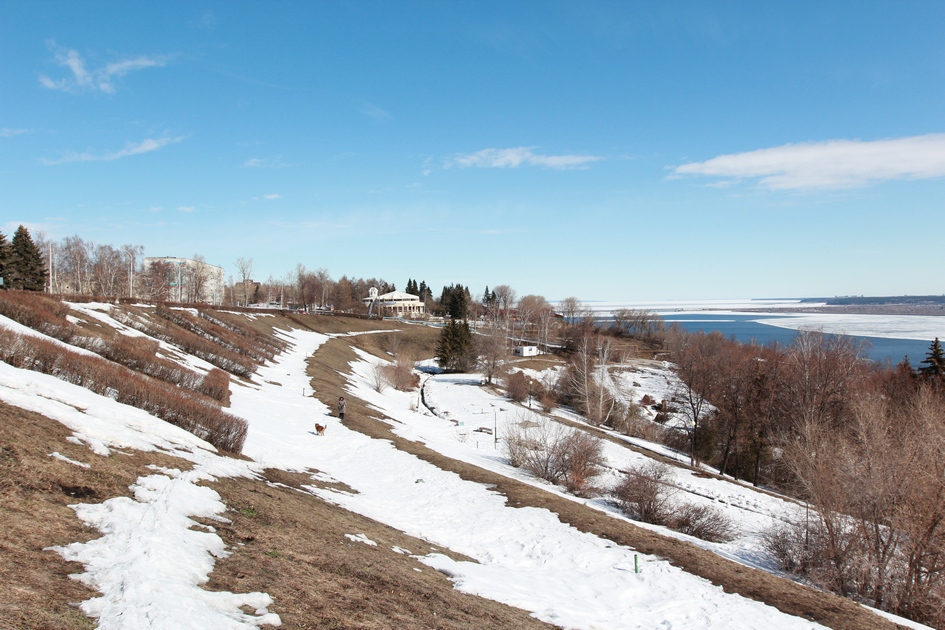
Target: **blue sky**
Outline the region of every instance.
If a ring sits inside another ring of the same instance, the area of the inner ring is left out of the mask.
[[[644,300],[944,293],[945,273],[940,250],[945,223],[945,10],[943,2],[228,2],[0,2],[0,229],[9,237],[20,223],[55,240],[76,234],[97,244],[140,244],[150,256],[201,256],[236,276],[235,259],[253,257],[257,280],[283,277],[299,263],[340,276],[382,277],[402,288],[411,277],[435,288],[460,281],[475,293],[499,284],[552,299]]]

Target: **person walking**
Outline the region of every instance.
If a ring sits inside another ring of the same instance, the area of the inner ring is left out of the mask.
[[[343,421],[344,419],[346,404],[345,398],[342,395],[338,400],[337,406],[339,419]]]

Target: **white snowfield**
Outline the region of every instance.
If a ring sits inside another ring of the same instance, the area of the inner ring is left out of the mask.
[[[310,487],[313,494],[442,547],[465,554],[477,562],[456,562],[439,553],[417,558],[451,577],[457,588],[531,611],[535,617],[566,628],[815,628],[819,625],[723,590],[668,563],[567,526],[546,509],[507,507],[504,496],[396,449],[389,440],[377,440],[344,428],[311,393],[304,362],[329,337],[297,330],[283,336],[294,345],[254,376],[254,386],[233,386],[231,412],[249,420],[249,434],[243,451],[253,462],[219,456],[209,444],[146,413],[47,376],[0,364],[0,400],[49,416],[66,425],[92,452],[86,464],[114,449],[157,450],[192,461],[192,470],[157,470],[135,482],[134,499],[119,497],[98,504],[74,506],[79,517],[102,532],[102,538],[55,549],[65,557],[85,565],[81,579],[103,593],[81,605],[104,628],[252,628],[281,622],[269,609],[273,600],[265,593],[212,593],[201,588],[217,559],[230,554],[212,528],[198,525],[193,517],[220,518],[225,508],[216,492],[198,482],[226,476],[253,476],[265,467],[320,471],[320,479],[332,478],[354,489],[353,493]],[[418,405],[418,395],[388,389],[379,394],[369,386],[374,357],[361,356],[349,381],[349,391],[376,407],[402,435],[423,441],[439,452],[561,492],[508,467],[490,434],[473,431],[481,426],[502,431],[502,423],[519,420],[519,413],[510,403],[456,377],[435,377],[426,387],[441,412],[438,418]],[[760,527],[790,510],[791,504],[744,487],[698,478],[680,471],[675,480],[683,488],[737,516],[743,535],[728,545],[701,544],[744,563],[766,566],[755,537]],[[615,471],[636,464],[644,457],[612,444],[606,451]],[[614,513],[603,501],[584,501],[592,507]],[[328,425],[325,436],[314,435],[314,422]],[[348,536],[370,545],[359,531]]]

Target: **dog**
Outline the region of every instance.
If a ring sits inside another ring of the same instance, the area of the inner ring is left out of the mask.
[[[325,430],[327,427],[320,424],[316,423],[315,428],[317,435],[322,436],[324,435]]]

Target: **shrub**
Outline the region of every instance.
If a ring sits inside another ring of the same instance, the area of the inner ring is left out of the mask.
[[[574,429],[564,435],[563,439],[556,447],[563,461],[561,465],[564,470],[563,483],[569,491],[582,496],[590,496],[598,494],[598,490],[590,481],[600,475],[606,462],[604,457],[602,440],[582,430]]]
[[[671,500],[674,488],[668,484],[671,472],[668,466],[654,461],[639,469],[628,472],[612,491],[613,495],[621,509],[628,514],[644,522],[665,526],[669,520],[672,507]]]
[[[220,369],[214,368],[205,375],[195,390],[225,405],[229,406],[230,389],[229,391],[230,374]]]
[[[384,375],[388,382],[396,389],[400,391],[410,391],[417,388],[420,382],[420,377],[413,370],[414,362],[410,356],[398,356],[394,363],[384,367]]]
[[[522,402],[527,398],[529,391],[528,380],[524,373],[520,371],[515,371],[510,373],[506,379],[506,393],[513,402]]]
[[[542,418],[536,422],[520,417],[519,421],[508,425],[502,440],[507,458],[511,466],[523,468],[538,477],[552,483],[565,485],[571,492],[591,494],[594,490],[590,483],[591,479],[601,474],[604,461],[602,444],[599,439],[581,430],[566,427],[558,423]]]
[[[137,407],[198,436],[223,451],[240,453],[248,428],[246,421],[226,413],[206,399],[167,383],[149,378],[98,356],[77,353],[55,342],[37,338],[26,338],[0,326],[0,359],[15,367],[41,372],[112,398],[119,402]]]
[[[667,524],[673,530],[711,542],[728,542],[734,539],[736,531],[733,522],[719,510],[709,505],[699,505],[691,503],[683,503],[676,507],[675,511]]]
[[[59,301],[36,292],[30,291],[7,290],[0,292],[0,314],[21,324],[49,336],[68,343],[81,332],[79,328],[66,319],[69,312],[69,307]]]
[[[176,346],[186,352],[204,360],[221,369],[241,377],[248,377],[256,370],[253,361],[196,334],[172,324],[168,319],[164,321],[149,319],[135,315],[128,311],[115,312],[114,318],[131,327],[163,341]]]

